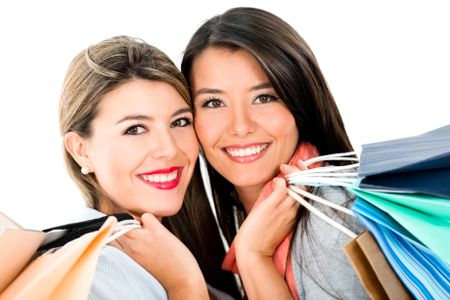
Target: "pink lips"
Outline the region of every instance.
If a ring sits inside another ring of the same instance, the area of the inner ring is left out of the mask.
[[[258,144],[237,145],[231,145],[224,148],[223,149],[223,150],[228,157],[234,162],[244,164],[251,163],[259,159],[265,154],[267,149],[270,147],[270,143],[256,143]],[[261,152],[249,155],[243,156],[233,156],[226,150],[229,149],[238,150],[242,149],[246,149],[251,147],[264,146],[262,145],[267,145]]]
[[[173,189],[174,188],[178,186],[182,173],[183,167],[179,166],[174,166],[176,167],[165,168],[167,169],[161,169],[145,173],[139,174],[138,175],[138,176],[142,181],[148,185],[149,185],[158,189],[167,190]],[[149,181],[144,179],[144,176],[148,176],[165,175],[175,172],[173,171],[177,171],[177,174],[175,179],[169,181],[159,182],[153,181]]]

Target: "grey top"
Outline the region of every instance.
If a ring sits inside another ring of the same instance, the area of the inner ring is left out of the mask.
[[[291,256],[294,276],[300,300],[313,299],[370,299],[366,293],[345,254],[342,248],[351,239],[348,236],[311,213],[308,221],[307,228],[308,233],[299,234],[302,229],[300,223],[295,234]],[[344,225],[357,234],[363,231],[364,229],[355,218],[313,201],[310,203],[331,218]],[[326,187],[322,187],[315,190],[314,194],[334,203],[345,206],[345,202],[352,198],[342,188]]]
[[[162,286],[155,278],[137,263],[123,252],[111,246],[106,245],[99,257],[94,276],[88,299],[90,300],[105,299],[137,300],[142,299],[168,299],[165,289]],[[83,216],[85,220],[96,218],[104,216],[101,212],[87,208]]]

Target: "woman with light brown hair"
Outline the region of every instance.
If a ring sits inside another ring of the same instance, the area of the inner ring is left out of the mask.
[[[76,56],[70,65],[64,83],[60,103],[60,127],[64,142],[64,155],[69,173],[81,191],[89,208],[86,214],[90,218],[117,213],[128,213],[141,222],[143,229],[135,229],[119,239],[113,246],[106,246],[99,259],[89,299],[203,299],[208,298],[207,288],[201,269],[214,287],[221,288],[221,272],[215,271],[208,273],[209,266],[214,266],[203,247],[191,247],[194,256],[185,245],[160,222],[164,221],[169,229],[188,242],[197,238],[189,236],[196,230],[194,221],[185,217],[193,207],[208,206],[207,201],[202,201],[202,187],[198,180],[190,180],[196,169],[198,145],[193,126],[193,117],[189,93],[183,77],[171,60],[158,49],[141,40],[124,36],[118,36],[103,41],[89,47]],[[194,255],[199,258],[201,268],[197,263]],[[172,218],[179,210],[181,214]]]

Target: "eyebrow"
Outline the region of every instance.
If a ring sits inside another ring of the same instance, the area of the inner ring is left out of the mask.
[[[151,121],[155,118],[145,115],[127,115],[116,122],[116,125],[125,121],[134,120],[140,120]],[[188,107],[184,107],[180,109],[179,109],[172,114],[171,117],[171,118],[184,113],[192,113],[191,109]]]
[[[202,88],[195,92],[194,97],[194,98],[201,94],[217,94],[224,93],[224,91],[219,89],[206,88]],[[255,91],[268,88],[273,88],[272,84],[269,82],[265,82],[255,86],[250,89],[251,91]]]

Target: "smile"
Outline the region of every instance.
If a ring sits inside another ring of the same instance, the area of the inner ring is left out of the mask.
[[[152,186],[156,188],[166,190],[175,188],[178,184],[180,180],[182,172],[183,167],[169,167],[171,168],[156,170],[151,172],[139,174],[137,176],[147,184]]]
[[[165,175],[166,174],[152,175],[143,175],[142,177],[145,181],[154,182],[167,182],[175,180],[177,176],[178,172],[178,170]]]
[[[223,148],[223,149],[233,161],[240,163],[249,163],[254,161],[258,159],[264,155],[265,151],[269,146],[269,143],[265,143],[263,144],[255,144],[247,146],[231,146]]]

